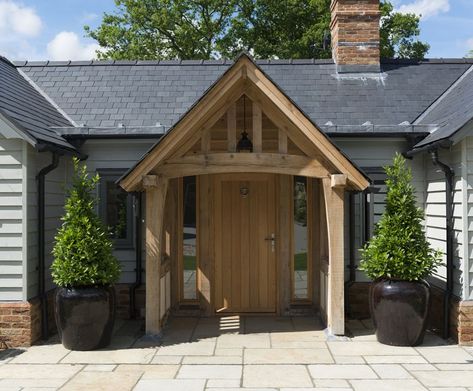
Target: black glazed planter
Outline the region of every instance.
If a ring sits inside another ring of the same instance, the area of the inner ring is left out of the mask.
[[[97,349],[105,347],[110,344],[115,317],[115,294],[112,287],[80,287],[78,288],[58,288],[56,292],[55,301],[55,316],[59,335],[63,344],[67,349],[84,351]]]
[[[370,309],[378,341],[384,344],[398,346],[414,346],[419,345],[423,342],[430,303],[430,286],[424,281],[420,281],[378,280],[371,285],[370,292]]]

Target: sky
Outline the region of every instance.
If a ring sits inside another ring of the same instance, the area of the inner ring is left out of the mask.
[[[83,26],[88,25],[93,28],[99,25],[104,12],[112,13],[115,8],[114,0],[0,0],[0,54],[12,60],[86,60],[94,58],[98,46],[95,41],[85,36]],[[473,47],[473,0],[390,0],[399,12],[412,12],[421,15],[421,39],[432,46],[427,57],[432,58],[463,58]]]

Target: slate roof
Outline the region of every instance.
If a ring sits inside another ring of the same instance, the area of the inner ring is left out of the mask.
[[[72,126],[71,122],[64,117],[61,113],[26,80],[10,62],[2,57],[0,57],[0,113],[23,133],[35,144],[39,142],[51,144],[64,148],[74,150],[73,146],[69,144],[66,140],[51,129],[50,126]]]
[[[446,139],[452,136],[459,130],[469,122],[473,120],[473,65],[452,88],[448,91],[430,108],[426,112],[422,117],[421,122],[435,124],[439,126],[437,130],[429,135],[415,146],[417,148],[422,147],[435,142]]]
[[[115,128],[120,124],[133,128],[160,124],[168,130],[222,73],[231,65],[231,61],[108,61],[90,62],[24,62],[16,64],[25,74],[76,122],[92,128],[102,127]],[[365,74],[337,76],[335,63],[325,60],[273,60],[269,61],[256,61],[262,70],[322,129],[329,123],[332,134],[345,126],[359,126],[367,122],[377,125],[396,125],[406,121],[411,123],[439,98],[471,65],[468,60],[407,62],[393,61],[382,64],[382,75]]]

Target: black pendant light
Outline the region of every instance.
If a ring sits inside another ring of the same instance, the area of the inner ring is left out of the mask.
[[[243,95],[243,126],[243,130],[241,134],[241,137],[237,144],[237,152],[244,152],[249,153],[253,151],[253,145],[251,141],[248,137],[248,133],[246,131],[246,97],[247,96]]]

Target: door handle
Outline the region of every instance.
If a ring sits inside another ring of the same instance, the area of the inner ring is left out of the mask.
[[[275,247],[276,237],[274,233],[272,233],[272,234],[264,239],[264,240],[269,241],[271,241],[271,248],[272,252],[275,252]]]

